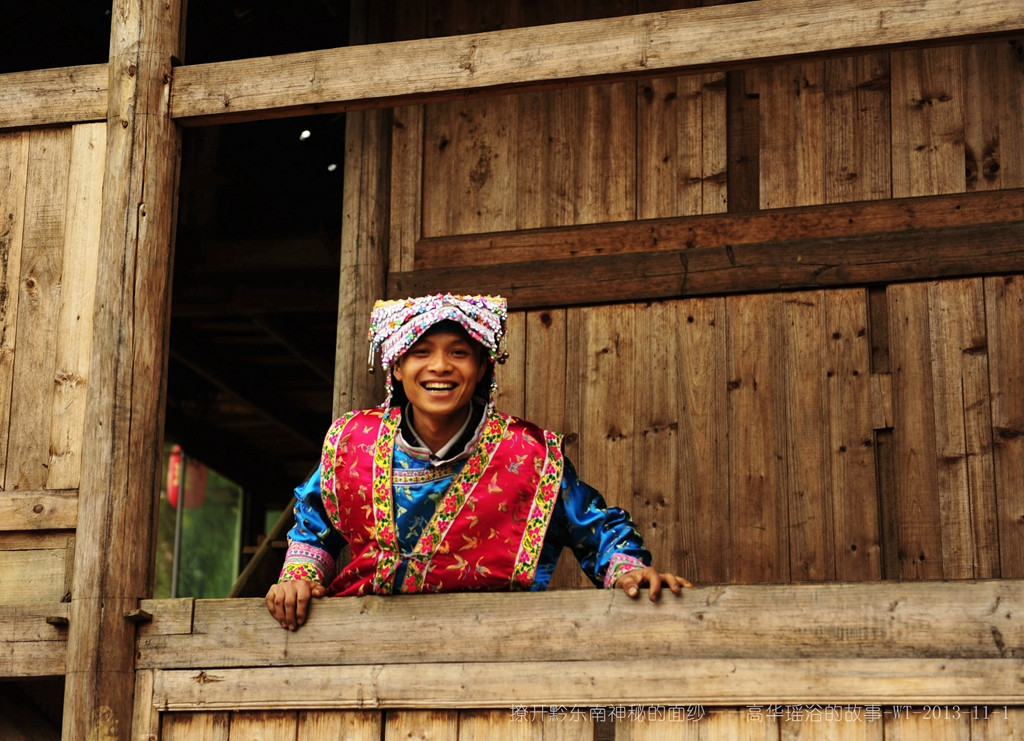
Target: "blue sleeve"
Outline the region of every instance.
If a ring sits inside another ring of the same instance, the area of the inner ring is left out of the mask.
[[[337,557],[345,543],[340,533],[332,526],[324,508],[321,496],[321,469],[319,465],[312,475],[295,489],[294,524],[288,533],[288,549],[279,580],[306,579],[327,585],[334,578]]]
[[[601,494],[580,479],[570,461],[566,459],[560,496],[553,513],[545,544],[557,549],[567,547],[572,550],[587,577],[598,587],[610,587],[621,574],[650,564],[651,556],[627,512],[620,508],[607,506]]]

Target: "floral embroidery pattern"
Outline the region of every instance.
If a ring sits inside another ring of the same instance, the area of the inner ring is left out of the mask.
[[[279,582],[294,580],[307,580],[326,585],[334,577],[335,567],[335,561],[331,554],[324,550],[301,542],[290,542],[280,577]]]
[[[611,588],[622,575],[636,569],[641,569],[645,567],[644,562],[638,558],[624,553],[617,553],[612,555],[604,579],[604,588]]]
[[[557,433],[544,430],[544,440],[547,450],[537,494],[534,499],[512,575],[512,583],[515,588],[530,590],[535,575],[549,522],[559,493],[563,472],[564,457],[562,450],[562,436]]]
[[[398,562],[399,551],[397,534],[392,507],[392,465],[394,446],[401,414],[399,407],[391,407],[384,413],[380,431],[374,451],[373,469],[372,502],[375,526],[374,537],[380,549],[377,555],[377,566],[373,581],[373,592],[380,594],[390,594],[393,590],[393,581]]]
[[[438,549],[445,536],[489,465],[494,452],[504,436],[509,418],[496,414],[488,419],[476,448],[458,474],[453,480],[443,498],[439,503],[431,520],[426,526],[410,558],[403,591],[420,592],[432,557]]]

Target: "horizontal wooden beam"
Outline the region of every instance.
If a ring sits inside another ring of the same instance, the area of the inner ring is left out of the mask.
[[[514,309],[657,299],[727,293],[860,285],[1024,271],[1024,191],[1016,190],[775,210],[746,214],[727,214],[464,236],[420,241],[416,249],[416,270],[390,274],[387,293],[394,298],[442,291],[503,294]]]
[[[1024,624],[1018,618],[1024,608],[1024,580],[858,583],[799,585],[740,585],[701,587],[655,602],[629,599],[619,591],[569,590],[520,594],[464,594],[327,599],[315,602],[307,626],[293,634],[283,630],[268,614],[263,600],[199,600],[190,609],[187,600],[144,600],[140,607],[155,618],[139,629],[138,668],[213,668],[345,664],[544,661],[555,655],[567,661],[614,660],[628,656],[649,657],[671,654],[673,646],[690,658],[1003,658],[1024,655]],[[617,635],[616,641],[589,641],[588,636]]]
[[[925,2],[893,3],[882,0],[763,0],[751,2],[505,30],[477,34],[366,45],[175,68],[169,107],[173,118],[196,123],[261,117],[309,114],[439,99],[473,92],[528,87],[533,89],[626,76],[649,76],[805,56],[876,49],[914,43],[931,43],[1013,33],[1024,29],[1024,18],[1014,4],[999,0],[929,0]]]
[[[107,118],[108,68],[106,64],[89,65],[28,71],[0,75],[0,130],[48,125],[101,121]]]
[[[867,236],[881,233],[904,234],[924,229],[959,227],[981,227],[993,224],[1024,221],[1024,189],[1003,190],[774,209],[742,213],[725,213],[464,235],[420,239],[415,246],[415,270],[424,270],[472,265],[486,265],[634,253],[671,252],[687,249],[778,243],[814,237],[819,240]]]
[[[819,660],[693,659],[677,658],[624,659],[615,661],[566,661],[524,662],[511,668],[504,664],[468,663],[355,666],[314,666],[287,675],[275,670],[156,671],[153,705],[168,711],[196,710],[397,709],[452,709],[538,707],[663,706],[824,705],[831,704],[966,705],[1019,704],[1023,699],[1024,672],[1018,659],[849,659]]]
[[[668,594],[656,603],[611,591],[560,591],[541,594],[469,594],[331,599],[315,602],[308,624],[295,633],[282,630],[268,615],[263,600],[143,601],[142,607],[154,620],[139,627],[137,668],[157,671],[155,702],[165,709],[216,708],[499,707],[515,704],[603,704],[896,703],[1024,703],[1024,626],[1018,618],[1024,606],[1024,581],[1001,581],[712,586],[688,590],[679,599]]]
[[[28,490],[26,491],[0,491],[0,531],[49,530],[73,530],[77,525],[78,490]]]

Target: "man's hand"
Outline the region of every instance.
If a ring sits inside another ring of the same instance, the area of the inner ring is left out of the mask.
[[[320,598],[324,596],[326,592],[324,586],[305,580],[293,580],[275,584],[271,587],[266,596],[266,604],[269,612],[280,624],[284,628],[293,631],[305,623],[310,599],[312,597]]]
[[[680,594],[682,588],[692,588],[693,584],[686,579],[671,573],[662,573],[652,566],[648,566],[641,569],[635,569],[624,574],[615,582],[614,587],[624,590],[629,597],[635,598],[639,595],[640,587],[644,585],[649,585],[649,597],[653,601],[658,599],[663,583],[667,585],[671,592],[676,595]]]

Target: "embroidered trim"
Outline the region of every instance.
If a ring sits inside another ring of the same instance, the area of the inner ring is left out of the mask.
[[[394,447],[401,414],[399,407],[391,407],[384,413],[380,430],[374,450],[372,500],[375,528],[374,537],[380,549],[377,555],[377,565],[373,579],[373,592],[379,594],[389,594],[393,592],[393,581],[398,562],[399,548],[392,501],[392,468]]]
[[[473,452],[449,486],[409,557],[403,591],[413,593],[421,591],[433,557],[451,526],[490,464],[495,451],[503,438],[508,425],[508,418],[503,415],[494,414],[487,420],[477,445]]]
[[[641,559],[624,553],[615,553],[612,556],[604,578],[604,588],[612,588],[617,580],[624,574],[637,569],[643,569],[646,565]]]
[[[325,550],[305,543],[291,542],[288,548],[278,582],[294,580],[308,580],[323,584],[329,583],[334,577],[335,567],[335,559]]]
[[[544,438],[547,451],[536,495],[534,499],[513,570],[511,581],[513,589],[530,589],[535,577],[546,532],[560,489],[564,466],[564,455],[562,451],[562,435],[545,429]]]
[[[395,468],[392,473],[393,479],[393,484],[397,486],[419,484],[426,483],[441,479],[452,477],[455,473],[456,463],[448,463],[438,466],[432,466],[427,469],[415,470],[409,469]]]

